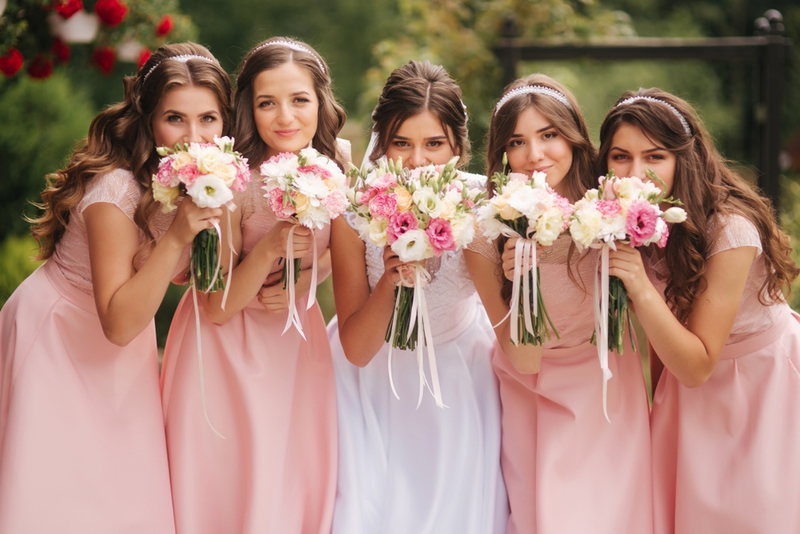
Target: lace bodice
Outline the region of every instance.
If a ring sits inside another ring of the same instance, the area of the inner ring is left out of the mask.
[[[142,189],[130,171],[118,169],[95,177],[88,186],[81,202],[70,211],[70,219],[63,237],[58,243],[52,258],[66,278],[79,289],[89,294],[93,294],[88,238],[83,212],[91,205],[97,203],[109,203],[116,206],[133,222],[134,214],[142,197]],[[175,211],[164,215],[159,208],[151,220],[151,230],[157,241],[164,235],[174,219]],[[188,267],[188,248],[174,274],[178,275]],[[144,242],[144,234],[139,230],[140,243]]]
[[[235,193],[234,201],[242,211],[242,250],[241,257],[244,258],[253,248],[263,236],[267,233],[279,222],[270,209],[267,200],[264,196],[263,184],[260,174],[254,170],[246,191]],[[326,225],[322,230],[314,230],[318,256],[323,253],[329,246],[330,238],[330,225]],[[312,252],[302,258],[301,268],[305,269],[312,266]],[[275,265],[274,270],[276,271],[282,268]]]
[[[750,270],[738,312],[727,343],[734,343],[743,341],[765,330],[774,324],[778,317],[784,302],[777,303],[766,306],[759,301],[760,290],[766,275],[766,265],[763,257],[761,240],[757,228],[746,218],[736,213],[723,217],[714,216],[709,222],[709,236],[716,236],[712,242],[708,256],[739,247],[757,247],[757,253]],[[665,259],[658,257],[655,251],[644,255],[644,261],[648,276],[655,287],[663,297],[669,273]]]

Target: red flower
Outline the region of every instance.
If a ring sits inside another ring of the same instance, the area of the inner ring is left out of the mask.
[[[156,28],[155,32],[158,37],[165,37],[173,30],[174,26],[174,20],[170,14],[165,14],[161,20]]]
[[[91,57],[93,63],[106,75],[110,75],[114,68],[116,60],[116,55],[113,48],[107,46],[96,48]]]
[[[119,2],[119,0],[98,0],[95,6],[95,11],[103,24],[110,27],[114,27],[120,24],[124,19],[128,11],[128,6]]]
[[[53,60],[41,53],[36,55],[27,67],[27,71],[30,77],[36,79],[45,79],[51,76],[53,69]]]
[[[56,59],[59,63],[64,64],[68,63],[70,57],[71,49],[66,43],[57,37],[53,42],[50,52]]]
[[[23,65],[23,57],[19,51],[14,48],[10,48],[7,54],[0,57],[0,72],[2,72],[4,76],[10,78],[16,75]]]
[[[145,48],[141,51],[138,62],[138,66],[137,69],[141,69],[145,64],[152,54],[150,50]]]
[[[50,7],[60,14],[64,19],[68,19],[83,8],[82,0],[56,0]]]

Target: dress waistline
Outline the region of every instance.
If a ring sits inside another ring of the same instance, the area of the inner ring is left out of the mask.
[[[51,257],[40,267],[46,275],[49,281],[60,295],[70,302],[87,312],[97,315],[97,310],[95,301],[93,295],[85,293],[68,281],[55,261]]]
[[[746,340],[740,342],[727,345],[724,347],[720,355],[720,359],[733,359],[753,353],[772,343],[780,337],[788,326],[791,320],[798,315],[788,306],[784,304],[779,316],[773,325],[764,331]]]

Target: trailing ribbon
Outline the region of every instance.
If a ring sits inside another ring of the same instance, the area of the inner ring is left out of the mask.
[[[512,296],[508,313],[498,324],[493,326],[494,329],[511,316],[510,331],[510,338],[514,345],[519,345],[519,317],[520,283],[522,283],[522,292],[525,330],[535,337],[536,333],[531,320],[531,316],[537,317],[539,312],[538,305],[538,278],[536,244],[533,240],[523,238],[514,232],[513,236],[518,238],[517,244],[515,248],[515,259],[514,268],[515,276],[512,285]],[[531,298],[533,299],[533,311],[530,306]],[[527,276],[530,271],[531,276]]]
[[[600,265],[599,282],[596,274],[594,280],[594,308],[595,328],[600,364],[603,375],[603,408],[606,419],[610,422],[607,409],[607,386],[609,379],[613,376],[609,368],[608,332],[609,306],[609,244],[605,243],[600,246],[601,250],[599,259]]]
[[[436,360],[431,323],[425,298],[424,287],[430,279],[430,275],[420,263],[416,263],[412,266],[414,270],[414,279],[407,279],[401,270],[401,281],[397,283],[397,295],[393,314],[388,357],[388,369],[391,388],[394,395],[399,400],[393,380],[392,371],[392,353],[396,330],[402,291],[404,287],[413,287],[413,295],[406,340],[411,338],[415,324],[417,324],[417,359],[419,375],[419,392],[417,409],[421,404],[426,386],[433,396],[438,407],[445,408],[442,398],[441,388]],[[428,346],[428,360],[431,373],[431,384],[428,383],[424,370],[424,345]]]
[[[304,340],[306,339],[299,316],[296,305],[295,272],[293,249],[293,240],[294,230],[298,227],[295,225],[290,229],[287,241],[287,256],[285,260],[287,288],[289,304],[287,320],[282,334],[285,334],[293,324],[298,332]],[[317,245],[313,231],[311,228],[312,246],[312,266],[310,286],[306,310],[310,309],[316,301],[316,290],[318,275],[317,252]]]

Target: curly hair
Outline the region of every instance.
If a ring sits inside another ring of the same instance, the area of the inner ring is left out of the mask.
[[[730,167],[729,163],[716,149],[707,131],[690,105],[682,99],[656,88],[627,91],[606,116],[601,127],[597,171],[603,175],[609,170],[608,157],[614,135],[622,123],[639,127],[646,136],[676,156],[672,196],[683,202],[687,215],[687,221],[672,227],[665,251],[666,262],[670,272],[665,292],[666,298],[679,320],[686,322],[696,295],[706,287],[705,274],[708,254],[720,228],[712,235],[709,222],[713,215],[723,216],[734,213],[746,218],[755,225],[760,235],[767,274],[759,295],[761,304],[783,300],[782,287],[788,287],[799,271],[790,255],[789,237],[778,227],[772,205]],[[639,95],[659,100],[638,99],[620,106],[621,101]],[[683,117],[690,131],[686,130],[675,110]]]
[[[430,111],[439,121],[444,132],[452,132],[453,139],[448,133],[448,142],[453,153],[459,156],[458,166],[463,167],[467,165],[470,155],[470,145],[467,129],[467,117],[460,88],[443,67],[429,62],[410,61],[409,63],[394,70],[387,80],[372,115],[373,123],[372,131],[377,137],[376,144],[368,159],[375,162],[385,154],[397,132],[406,120],[425,111]]]
[[[490,124],[487,143],[487,175],[491,176],[495,173],[503,170],[502,160],[508,144],[516,128],[518,118],[528,107],[533,107],[548,119],[562,137],[572,146],[572,163],[564,179],[566,197],[572,202],[576,202],[595,184],[593,167],[596,156],[596,150],[590,139],[587,127],[576,99],[569,90],[548,76],[537,73],[516,80],[507,86],[501,98],[506,96],[510,91],[527,86],[542,86],[559,92],[568,100],[569,106],[549,95],[538,93],[527,93],[512,97],[493,113]],[[576,250],[574,244],[570,246],[567,260],[569,278],[577,285],[582,286],[577,280],[573,270],[572,258]],[[512,283],[504,278],[502,296],[506,303],[510,302],[512,290]],[[498,240],[498,250],[502,254],[507,238],[501,236]],[[494,186],[490,179],[488,184],[489,198],[495,194]]]
[[[151,181],[160,159],[156,152],[152,123],[153,115],[160,101],[167,92],[177,87],[193,86],[207,88],[213,93],[219,103],[225,134],[231,125],[232,113],[230,105],[231,84],[228,76],[211,53],[203,46],[193,43],[179,43],[161,46],[139,70],[137,75],[124,77],[124,100],[100,112],[91,122],[87,138],[78,143],[65,169],[47,176],[47,188],[41,193],[42,202],[35,205],[45,212],[39,217],[28,221],[33,224],[32,233],[39,243],[40,249],[38,259],[46,259],[52,256],[69,223],[71,210],[82,200],[88,186],[96,176],[121,168],[130,170],[144,193],[135,213],[134,222],[146,237],[141,253],[149,252],[156,242],[148,223],[157,206],[152,196]],[[212,61],[194,58],[183,61],[168,61],[172,58],[185,55],[201,56]]]
[[[293,63],[303,67],[310,73],[319,104],[318,108],[317,129],[312,142],[312,147],[322,154],[336,161],[344,171],[347,167],[347,163],[337,144],[337,136],[344,125],[346,118],[344,110],[337,101],[333,93],[329,68],[322,57],[310,46],[300,41],[283,37],[274,37],[260,43],[247,54],[240,65],[233,99],[236,118],[235,136],[237,149],[256,167],[265,161],[268,147],[258,133],[255,122],[254,105],[254,81],[260,73],[288,63]],[[290,47],[285,42],[295,46]]]

